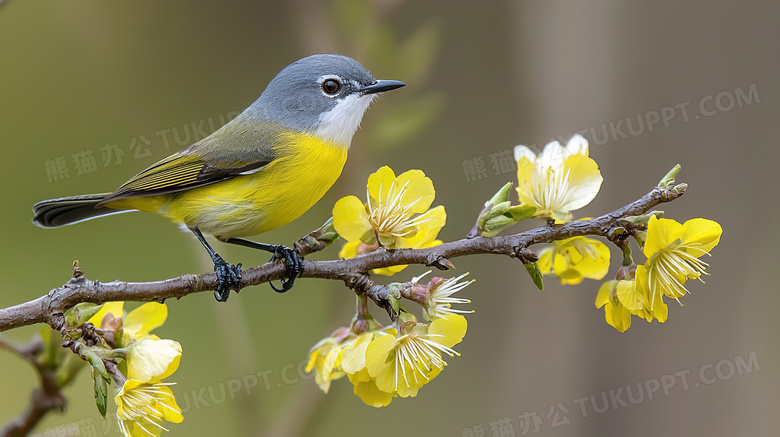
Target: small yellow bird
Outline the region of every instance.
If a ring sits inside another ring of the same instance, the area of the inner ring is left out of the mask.
[[[210,234],[220,241],[259,249],[273,253],[273,259],[284,259],[288,279],[282,281],[281,289],[271,284],[276,291],[288,291],[303,270],[303,262],[290,247],[260,243],[239,238],[259,234],[290,223],[312,207],[330,188],[341,174],[350,144],[365,111],[378,94],[405,86],[403,82],[392,80],[377,80],[359,63],[343,55],[321,54],[304,58],[286,67],[272,80],[259,98],[237,117],[206,138],[158,162],[132,178],[113,192],[45,200],[34,205],[34,224],[44,228],[53,228],[105,215],[138,210],[159,214],[192,231],[211,256],[219,282],[214,296],[222,303],[228,299],[231,288],[238,291],[241,283],[241,264],[230,265],[208,245],[202,234]]]

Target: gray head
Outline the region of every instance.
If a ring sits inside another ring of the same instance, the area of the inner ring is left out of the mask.
[[[282,124],[297,131],[303,131],[342,146],[348,147],[365,111],[376,96],[380,93],[404,86],[402,82],[391,80],[377,80],[360,64],[349,57],[332,54],[318,54],[301,59],[283,69],[269,84],[258,100],[247,110],[251,115]]]

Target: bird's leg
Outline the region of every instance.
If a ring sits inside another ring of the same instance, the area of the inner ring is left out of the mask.
[[[303,260],[294,249],[280,245],[274,245],[257,242],[239,238],[230,238],[222,241],[228,243],[253,248],[269,252],[273,254],[271,261],[279,259],[283,259],[285,264],[287,277],[287,280],[281,280],[281,288],[276,287],[273,283],[269,283],[274,290],[281,293],[290,290],[293,286],[296,278],[302,274],[304,269]]]
[[[207,251],[211,258],[214,264],[214,270],[218,279],[218,284],[214,294],[217,301],[224,302],[229,298],[231,288],[237,292],[241,289],[241,264],[231,265],[225,261],[222,257],[215,252],[205,239],[201,232],[198,228],[192,229],[192,231]]]

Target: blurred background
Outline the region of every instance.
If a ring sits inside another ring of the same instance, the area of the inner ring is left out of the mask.
[[[459,271],[478,280],[461,294],[473,300],[468,333],[446,370],[414,398],[398,399],[380,410],[362,404],[346,380],[335,381],[326,396],[302,370],[309,347],[352,318],[354,296],[339,283],[303,279],[288,294],[276,294],[267,286],[250,288],[219,305],[208,292],[169,302],[169,320],[156,334],[182,342],[184,353],[175,391],[186,417],[169,435],[293,436],[426,435],[458,436],[767,435],[774,433],[780,375],[777,317],[772,315],[780,303],[774,272],[780,243],[777,166],[780,153],[771,133],[780,113],[779,4],[770,2],[464,2],[361,1],[357,0],[266,2],[54,2],[7,0],[0,8],[0,188],[2,195],[0,271],[3,307],[33,299],[66,282],[77,258],[89,279],[147,281],[212,270],[197,241],[157,215],[126,214],[55,230],[42,230],[30,224],[32,204],[45,198],[109,191],[154,162],[210,133],[254,101],[271,78],[287,64],[312,53],[336,52],[355,57],[379,78],[404,80],[409,86],[384,97],[366,114],[341,179],[320,203],[293,224],[262,236],[262,242],[290,244],[326,220],[336,199],[348,194],[364,195],[366,176],[385,164],[399,172],[418,167],[432,178],[449,220],[439,237],[450,242],[467,234],[483,202],[515,175],[505,157],[516,143],[540,148],[551,139],[565,140],[578,131],[588,138],[605,180],[599,196],[576,217],[594,216],[617,208],[647,193],[674,164],[683,164],[678,180],[691,184],[684,198],[662,207],[670,219],[711,218],[722,224],[725,233],[711,260],[707,285],[692,282],[683,308],[672,301],[666,324],[638,321],[623,335],[607,325],[593,303],[600,281],[564,287],[547,277],[545,291],[536,290],[518,260],[487,255],[453,259]],[[114,420],[102,420],[94,405],[90,376],[84,371],[66,393],[69,402],[65,414],[50,413],[36,431],[42,435],[119,435]],[[0,424],[21,415],[38,380],[29,365],[5,352],[0,353]],[[250,266],[265,263],[267,254],[221,245],[216,249],[228,260]],[[39,325],[3,334],[25,342],[42,329]],[[425,270],[415,266],[398,275],[401,282]],[[336,258],[340,242],[314,258]]]

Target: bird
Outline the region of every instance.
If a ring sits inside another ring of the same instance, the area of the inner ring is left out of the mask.
[[[291,289],[296,278],[303,274],[303,260],[291,247],[244,239],[288,224],[310,209],[330,188],[342,173],[353,136],[359,127],[364,113],[379,94],[405,86],[400,80],[376,80],[364,66],[349,57],[335,54],[315,54],[291,63],[271,80],[258,99],[239,115],[207,137],[159,161],[131,178],[113,192],[50,199],[35,203],[33,223],[41,228],[54,228],[108,215],[132,211],[142,211],[162,215],[195,235],[212,259],[217,279],[214,295],[217,301],[224,302],[229,298],[231,289],[238,292],[241,286],[241,264],[229,264],[213,249],[204,236],[209,235],[222,242],[263,250],[273,254],[271,259],[284,261],[286,277],[279,288],[271,283],[273,289],[281,293]]]

